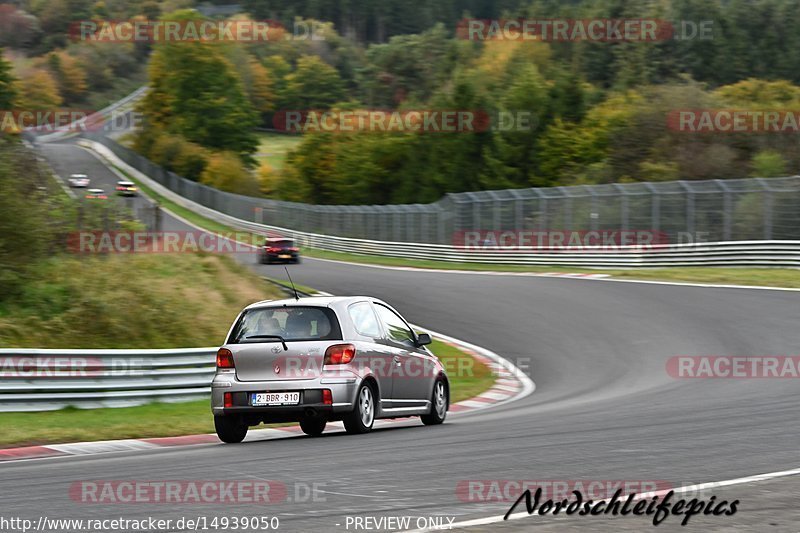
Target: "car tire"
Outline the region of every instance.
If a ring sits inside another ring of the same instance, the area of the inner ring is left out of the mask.
[[[366,383],[362,383],[358,390],[355,403],[354,409],[343,418],[343,421],[346,432],[352,434],[361,434],[369,432],[372,428],[375,417],[375,411],[376,397],[373,387]]]
[[[449,404],[449,389],[445,381],[440,378],[435,381],[431,397],[431,410],[429,414],[419,416],[424,425],[435,425],[442,424],[446,417]]]
[[[245,437],[248,431],[248,426],[240,421],[240,417],[220,415],[222,416],[214,416],[214,422],[216,433],[220,440],[226,443],[240,443]]]
[[[327,422],[325,418],[319,417],[310,417],[308,418],[304,418],[300,420],[300,427],[305,434],[315,437],[322,434],[326,426]]]
[[[296,258],[295,258],[293,262],[296,264],[300,264],[301,263],[301,259],[298,257]]]

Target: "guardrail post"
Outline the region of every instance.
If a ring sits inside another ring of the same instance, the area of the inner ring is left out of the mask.
[[[685,181],[681,180],[679,182],[686,192],[687,196],[686,203],[686,230],[694,239],[695,219],[695,213],[694,192]]]
[[[481,227],[479,227],[480,215],[480,203],[473,198],[472,197],[473,205],[473,219],[472,228],[473,230],[478,229],[484,229]]]
[[[764,178],[757,178],[758,182],[763,187],[763,214],[764,236],[764,240],[771,240],[772,236],[773,198],[773,193],[772,189]]]
[[[624,188],[619,184],[614,183],[613,186],[618,192],[620,199],[620,224],[622,230],[629,230],[629,212],[628,195]]]
[[[589,186],[588,188],[590,195],[590,208],[591,210],[589,218],[590,218],[590,230],[594,231],[598,231],[599,215],[599,209],[597,193],[595,191],[593,187]]]
[[[520,196],[518,191],[514,190],[513,192],[515,196],[515,221],[514,223],[516,231],[521,231],[524,227],[523,200]]]
[[[723,232],[722,237],[724,241],[730,241],[732,232],[732,213],[733,209],[732,204],[732,197],[730,188],[724,183],[724,180],[715,180],[715,182],[723,192],[723,209],[722,213],[723,223]]]
[[[644,183],[646,187],[650,192],[651,204],[651,230],[656,232],[660,231],[660,199],[661,197],[659,192],[651,183],[645,182]]]

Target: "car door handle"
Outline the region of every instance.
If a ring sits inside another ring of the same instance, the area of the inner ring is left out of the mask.
[[[398,365],[400,365],[401,364],[400,357],[396,356],[394,356],[393,359],[394,363]]]

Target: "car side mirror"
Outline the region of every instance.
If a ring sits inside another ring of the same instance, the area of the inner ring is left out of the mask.
[[[432,343],[432,339],[430,335],[427,333],[418,333],[416,343],[417,347],[427,345]]]

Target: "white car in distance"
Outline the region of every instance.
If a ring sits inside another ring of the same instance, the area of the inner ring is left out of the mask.
[[[89,186],[90,180],[85,174],[73,174],[69,176],[68,181],[69,186],[75,188],[85,188]]]

